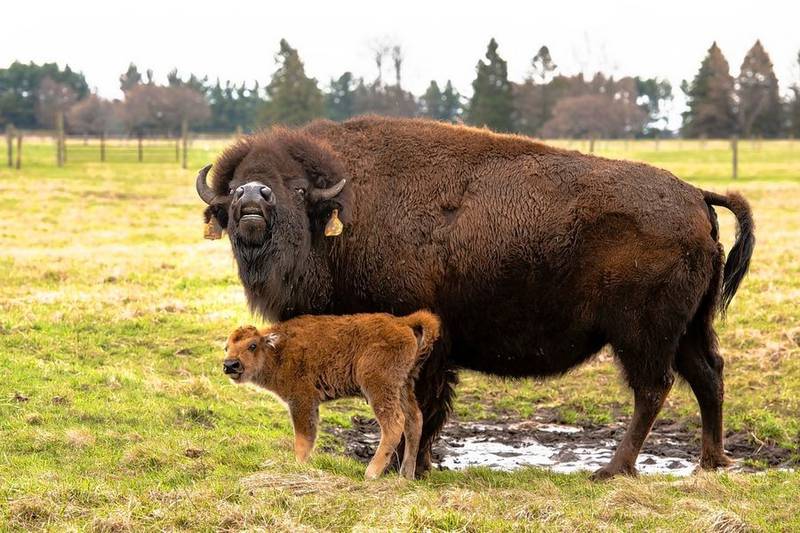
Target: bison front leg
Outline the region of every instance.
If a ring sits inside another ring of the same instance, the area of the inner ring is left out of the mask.
[[[294,429],[295,439],[294,447],[295,455],[298,461],[303,462],[307,461],[313,449],[316,437],[318,420],[318,407],[317,403],[307,399],[304,399],[299,401],[290,403],[290,411]]]

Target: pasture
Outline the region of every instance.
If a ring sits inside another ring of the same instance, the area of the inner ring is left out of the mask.
[[[342,454],[343,444],[329,429],[351,427],[353,415],[369,416],[368,406],[357,400],[323,405],[320,441],[309,465],[298,465],[293,458],[291,425],[283,407],[262,392],[232,385],[221,371],[222,343],[233,326],[251,322],[227,241],[203,241],[202,204],[193,190],[196,169],[214,159],[223,143],[196,143],[189,155],[189,171],[173,163],[125,163],[73,162],[56,169],[51,144],[27,144],[23,170],[0,169],[0,530],[96,530],[187,529],[200,531],[254,529],[276,531],[377,529],[482,531],[487,530],[800,530],[800,472],[774,469],[699,474],[684,478],[660,475],[591,483],[587,473],[559,474],[531,467],[508,473],[481,468],[462,471],[434,471],[424,480],[406,483],[394,474],[374,482],[362,482],[364,465]],[[740,142],[740,179],[732,183],[729,145],[722,141],[671,141],[597,141],[596,154],[648,161],[708,190],[741,189],[753,207],[758,242],[751,270],[719,330],[726,377],[725,427],[757,448],[785,449],[796,466],[800,447],[800,141]],[[545,410],[564,423],[608,424],[631,415],[631,398],[611,360],[605,356],[557,380],[511,382],[463,372],[454,414],[458,421],[523,420]],[[688,426],[699,441],[699,416],[696,401],[685,384],[675,386],[659,419]],[[721,233],[728,249],[735,235],[732,215],[720,207]],[[586,150],[587,143],[556,143]],[[762,466],[756,453],[748,466]]]

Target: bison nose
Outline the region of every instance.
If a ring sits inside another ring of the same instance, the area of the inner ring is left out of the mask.
[[[235,360],[225,360],[223,364],[223,369],[225,374],[237,374],[242,372],[243,368],[241,362],[237,359]]]
[[[238,187],[234,194],[234,200],[241,202],[242,205],[258,205],[265,201],[270,206],[275,204],[275,195],[271,188],[259,182],[251,182]]]
[[[267,186],[262,186],[260,190],[261,195],[264,199],[269,205],[275,205],[275,196],[272,190]]]

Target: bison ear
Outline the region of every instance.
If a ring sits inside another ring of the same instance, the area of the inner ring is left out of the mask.
[[[333,210],[337,209],[342,222],[347,224],[350,220],[353,192],[346,174],[346,170],[337,153],[325,143],[306,135],[296,135],[286,143],[286,148],[289,155],[300,164],[310,185],[306,196],[309,206],[310,215],[322,226],[329,220]]]
[[[228,220],[228,207],[226,203],[216,203],[207,207],[204,212],[204,218],[207,230],[206,238],[220,238],[221,232],[227,228]],[[217,236],[212,236],[209,232],[209,228],[214,228]]]

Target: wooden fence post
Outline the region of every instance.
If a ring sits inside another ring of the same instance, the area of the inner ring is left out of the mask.
[[[183,119],[181,128],[182,132],[182,168],[185,169],[187,168],[187,162],[188,140],[188,123],[187,119]]]
[[[595,143],[595,137],[593,136],[590,137],[589,146],[589,153],[594,153]]]
[[[102,131],[100,135],[100,160],[101,162],[105,162],[106,158],[105,143],[105,131]]]
[[[175,163],[180,162],[180,142],[181,142],[179,137],[176,137],[175,142]]]
[[[141,131],[139,131],[137,137],[138,156],[138,160],[140,163],[143,162],[143,135]]]
[[[733,136],[731,140],[732,156],[732,175],[733,179],[738,179],[738,136]]]
[[[7,148],[8,162],[8,167],[13,167],[13,148],[14,130],[14,126],[11,124],[6,125]]]
[[[23,135],[20,131],[17,135],[17,142],[16,165],[16,169],[21,169],[21,159],[23,140]]]
[[[57,154],[56,152],[57,160],[57,166],[62,167],[65,161],[64,146],[64,118],[63,113],[57,111],[56,118],[56,132]]]

